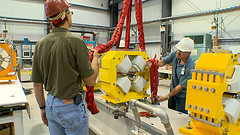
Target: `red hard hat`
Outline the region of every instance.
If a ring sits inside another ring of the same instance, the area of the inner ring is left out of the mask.
[[[58,13],[71,6],[66,0],[46,0],[46,3],[45,1],[44,6],[46,17],[50,17]]]

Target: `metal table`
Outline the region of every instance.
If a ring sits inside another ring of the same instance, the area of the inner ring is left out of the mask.
[[[28,101],[23,90],[20,82],[19,79],[17,80],[12,80],[10,84],[8,81],[0,81],[0,113],[1,115],[0,120],[0,124],[13,122],[14,124],[15,135],[23,135],[23,123],[22,110],[25,109],[29,110],[29,106]],[[29,116],[30,118],[30,113]]]

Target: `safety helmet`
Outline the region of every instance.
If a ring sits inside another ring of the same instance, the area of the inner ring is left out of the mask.
[[[45,13],[47,18],[56,14],[71,6],[66,0],[46,0],[46,2],[44,4]]]
[[[192,52],[194,48],[194,41],[191,39],[187,37],[188,38],[184,38],[180,40],[181,41],[177,43],[179,44],[176,45],[176,48],[183,52]]]
[[[125,42],[126,41],[122,40],[121,39],[119,47],[125,47]]]
[[[49,22],[53,24],[55,26],[63,21],[65,17],[65,12],[53,18],[50,18],[50,17],[59,13],[63,11],[69,7],[72,6],[65,0],[46,0],[46,2],[44,4],[45,13],[47,18],[48,18]]]

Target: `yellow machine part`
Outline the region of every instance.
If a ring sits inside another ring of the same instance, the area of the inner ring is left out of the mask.
[[[100,84],[100,88],[106,93],[102,97],[108,101],[115,104],[120,103],[127,102],[131,100],[132,99],[139,99],[144,98],[150,96],[145,91],[149,88],[150,76],[149,66],[148,68],[147,66],[145,70],[141,72],[137,72],[136,75],[142,76],[147,82],[146,86],[144,88],[141,92],[131,91],[131,90],[126,94],[116,85],[117,83],[117,67],[122,61],[125,57],[125,55],[128,55],[131,61],[136,57],[140,55],[146,62],[149,58],[146,52],[136,51],[108,51],[101,60],[100,71],[99,70],[100,76],[99,75]]]
[[[94,90],[99,90],[100,88],[100,82],[96,82],[98,83],[95,83],[94,88]],[[83,90],[86,91],[87,91],[87,89],[84,83]]]
[[[222,101],[223,93],[227,91],[228,84],[227,82],[227,78],[232,78],[234,71],[234,65],[240,65],[240,55],[233,54],[213,53],[203,53],[200,57],[195,67],[195,71],[192,72],[192,79],[188,81],[187,89],[186,104],[185,109],[190,111],[191,125],[185,126],[180,128],[179,132],[186,135],[210,135],[212,134],[221,135],[225,133],[229,135],[236,135],[240,133],[240,121],[239,118],[236,124],[232,124],[228,123],[228,119],[225,115],[224,106],[223,108]],[[192,128],[186,128],[190,126]]]
[[[16,52],[14,50],[10,49],[8,44],[6,43],[0,43],[0,48],[1,48],[7,52],[9,56],[11,56],[9,65],[8,66],[6,69],[0,72],[0,80],[15,80],[17,79],[17,75],[9,75],[10,72],[13,72],[13,67],[14,69],[17,65]]]

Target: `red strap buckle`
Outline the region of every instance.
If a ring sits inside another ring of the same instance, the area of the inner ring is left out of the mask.
[[[146,111],[141,111],[143,112],[139,112],[139,116],[147,117],[148,118],[153,117],[157,117],[157,116],[151,113]]]

